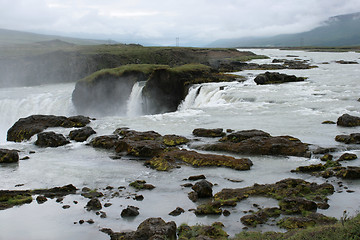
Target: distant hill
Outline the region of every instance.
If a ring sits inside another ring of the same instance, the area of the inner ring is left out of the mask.
[[[351,46],[356,46],[360,45],[360,12],[356,13],[331,17],[320,26],[310,31],[293,34],[286,34],[269,37],[251,37],[236,39],[220,39],[210,44],[211,47],[292,47],[313,46],[328,47]]]
[[[72,44],[83,45],[89,45],[106,44],[110,42],[106,40],[99,40],[85,39],[65,37],[60,36],[50,35],[39,34],[27,32],[17,31],[4,29],[0,29],[0,46],[8,45],[21,44],[31,44],[40,42],[55,41],[55,40],[65,42]],[[111,44],[115,42],[110,40]]]

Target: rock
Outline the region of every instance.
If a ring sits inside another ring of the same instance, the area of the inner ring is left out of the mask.
[[[102,197],[105,195],[101,192],[99,192],[95,190],[91,190],[89,191],[84,191],[81,193],[81,197],[82,196],[86,198],[90,198],[89,199]]]
[[[127,208],[122,210],[121,215],[121,217],[134,217],[139,215],[139,208],[132,206],[128,206]]]
[[[104,207],[106,207],[106,208],[111,206],[113,204],[111,203],[106,203],[105,202]]]
[[[31,203],[33,199],[32,200],[31,192],[29,191],[22,191],[0,190],[0,210],[2,210],[16,206],[20,205],[27,204]]]
[[[344,153],[344,155],[343,153],[337,161],[346,161],[353,160],[357,159],[357,155],[356,154],[348,153]]]
[[[119,128],[115,130],[114,133],[124,139],[135,141],[148,140],[158,140],[161,136],[160,134],[154,131],[147,131],[141,132],[133,130],[131,130],[127,128]]]
[[[142,189],[151,190],[155,188],[156,187],[150,184],[147,184],[146,181],[142,180],[137,180],[135,181],[130,183],[129,186],[133,187],[138,190],[144,190]]]
[[[328,161],[331,161],[333,159],[333,155],[329,154],[326,154],[319,159],[322,161],[326,161],[324,162]]]
[[[190,140],[184,137],[175,135],[164,135],[162,139],[164,145],[171,147],[185,144],[189,142]]]
[[[107,136],[102,136],[96,137],[91,140],[90,145],[96,148],[110,149],[115,148],[116,145],[118,141],[118,136],[114,135],[105,135]]]
[[[237,170],[249,170],[252,165],[251,160],[246,158],[237,159],[233,157],[223,155],[207,154],[202,154],[194,151],[182,150],[175,149],[175,150],[163,152],[162,154],[153,158],[146,162],[146,164],[153,168],[160,171],[167,171],[171,169],[175,168],[180,164],[189,164],[195,167],[228,167]]]
[[[338,126],[349,127],[351,127],[360,126],[360,117],[354,116],[348,114],[344,114],[338,118],[337,123]]]
[[[228,210],[226,209],[224,210],[223,211],[223,215],[227,217],[228,216],[232,213]]]
[[[335,141],[342,142],[346,144],[360,144],[360,133],[353,133],[349,135],[338,135],[335,137]]]
[[[86,127],[76,130],[74,130],[69,133],[69,136],[71,140],[74,140],[78,142],[83,142],[87,140],[89,136],[90,136],[97,133],[90,127]]]
[[[38,196],[36,199],[37,203],[40,204],[41,204],[47,201],[47,198],[44,196]]]
[[[117,143],[115,150],[118,153],[122,153],[138,157],[153,157],[163,152],[166,147],[158,141],[154,140],[141,140],[137,141],[129,140],[125,139],[127,140],[119,140]]]
[[[200,225],[198,224],[194,226],[189,226],[185,224],[182,224],[178,229],[179,240],[182,239],[186,239],[207,240],[224,240],[229,239],[228,236],[229,236],[223,229],[224,225],[220,222],[214,222],[211,226],[207,225]]]
[[[243,154],[266,155],[275,155],[296,156],[300,156],[305,157],[309,155],[308,150],[308,145],[302,142],[298,139],[291,136],[279,136],[275,137],[271,136],[254,136],[241,141],[240,142],[240,138],[236,138],[238,142],[232,142],[232,140],[227,137],[222,139],[220,143],[210,144],[200,147],[202,150],[213,151],[221,151],[235,153]]]
[[[48,198],[61,197],[71,194],[75,194],[77,189],[76,188],[76,187],[71,184],[66,185],[61,187],[56,187],[48,189],[40,189],[32,190],[31,193],[34,194],[41,194]]]
[[[188,197],[191,201],[196,202],[198,201],[198,194],[196,192],[192,191],[188,193]]]
[[[210,202],[203,204],[199,205],[195,211],[195,213],[197,216],[210,215],[221,215],[222,213],[222,209],[220,209],[221,204],[220,204],[216,202]]]
[[[330,217],[328,217],[322,214],[318,213],[310,213],[305,216],[299,217],[289,217],[281,219],[277,224],[278,225],[283,228],[290,229],[303,228],[312,227],[316,225],[324,225],[333,224],[337,222],[337,219]]]
[[[71,143],[61,134],[57,134],[54,132],[42,132],[37,135],[37,140],[34,144],[40,147],[57,147],[65,145],[69,143]]]
[[[360,179],[360,167],[351,166],[347,166],[349,167],[343,168],[336,173],[336,176],[345,179]]]
[[[190,176],[187,180],[193,181],[202,180],[200,179],[205,179],[207,178],[203,175],[197,175],[195,176]]]
[[[302,77],[296,77],[295,75],[291,75],[281,74],[277,72],[266,72],[263,74],[259,74],[254,80],[258,85],[271,84],[277,84],[279,83],[294,82],[302,81],[306,80]]]
[[[271,135],[261,130],[251,129],[253,130],[248,130],[238,131],[234,133],[232,133],[225,137],[219,140],[223,142],[228,141],[236,143],[250,138],[257,137],[271,137]]]
[[[304,211],[316,211],[317,209],[317,205],[314,201],[310,201],[302,198],[297,197],[295,198],[284,198],[284,199],[280,201],[279,205],[281,210],[287,213],[288,214],[300,213]]]
[[[14,163],[19,161],[19,158],[18,151],[14,150],[2,149],[0,149],[0,163]]]
[[[177,216],[180,215],[180,214],[185,212],[184,209],[183,209],[179,207],[176,208],[176,209],[169,213],[169,215],[173,216]]]
[[[334,121],[326,120],[327,121],[323,121],[322,124],[336,124]]]
[[[68,205],[65,205],[61,207],[64,209],[68,209],[72,206]]]
[[[212,129],[196,128],[198,129],[194,129],[192,133],[193,133],[194,136],[201,137],[221,137],[225,135],[222,128]]]
[[[281,212],[280,209],[275,207],[276,208],[266,208],[259,211],[253,214],[247,215],[244,216],[240,218],[241,221],[244,225],[252,227],[256,227],[258,224],[262,224],[267,222],[267,220],[271,217],[279,217]]]
[[[213,196],[212,192],[212,188],[213,184],[205,180],[200,180],[202,181],[197,182],[192,188],[197,194],[199,198],[206,198],[211,197]]]
[[[87,203],[86,207],[88,211],[93,210],[97,211],[98,210],[102,209],[102,205],[100,201],[98,199],[94,198],[92,199]]]
[[[45,115],[33,115],[25,118],[21,118],[7,131],[7,140],[9,141],[20,142],[26,140],[28,140],[34,135],[41,132],[47,128],[52,127],[63,127],[67,128],[78,127],[84,127],[90,122],[90,118],[82,116],[76,116],[67,118],[63,116]]]
[[[337,62],[335,63],[342,64],[360,64],[358,62],[354,61],[347,61],[343,60],[339,60],[334,62]]]

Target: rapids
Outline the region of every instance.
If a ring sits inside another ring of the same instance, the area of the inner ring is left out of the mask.
[[[258,183],[272,183],[288,177],[299,178],[320,183],[328,181],[305,174],[291,174],[290,170],[302,165],[317,164],[320,160],[314,157],[310,159],[295,157],[247,156],[255,163],[250,171],[239,171],[223,168],[198,168],[184,167],[165,173],[146,168],[141,161],[128,157],[117,160],[110,158],[113,153],[102,150],[96,150],[84,144],[72,142],[68,145],[54,149],[42,149],[33,145],[34,137],[28,142],[16,143],[6,142],[6,131],[20,118],[35,114],[77,115],[70,99],[75,83],[29,87],[7,88],[0,89],[0,148],[20,149],[20,157],[29,156],[29,160],[20,161],[17,165],[0,165],[0,189],[30,189],[60,186],[71,183],[80,189],[84,187],[103,189],[108,186],[127,186],[122,194],[136,192],[127,185],[132,181],[142,179],[156,186],[155,190],[138,192],[146,198],[142,201],[137,201],[123,197],[104,200],[113,203],[111,207],[101,209],[107,213],[107,218],[102,219],[93,212],[84,210],[87,200],[78,195],[65,197],[62,204],[70,204],[70,208],[65,210],[53,198],[41,205],[34,201],[30,204],[0,211],[0,239],[49,239],[50,233],[53,239],[108,239],[107,235],[99,232],[99,228],[111,228],[115,231],[134,230],[145,219],[151,217],[161,217],[166,221],[174,221],[179,225],[185,222],[191,225],[198,223],[207,224],[217,221],[223,222],[228,233],[234,235],[244,227],[240,221],[244,210],[256,209],[251,204],[256,203],[262,206],[276,206],[276,200],[261,198],[252,198],[242,201],[235,207],[229,209],[232,213],[229,217],[219,216],[196,217],[194,213],[187,211],[197,206],[186,197],[190,189],[179,186],[185,183],[183,179],[193,175],[204,174],[209,182],[216,183],[212,192],[217,192],[224,188],[246,187]],[[340,53],[321,53],[298,51],[285,51],[273,49],[251,49],[257,54],[267,55],[271,59],[253,60],[258,63],[270,63],[274,58],[294,59],[291,54],[320,67],[308,70],[282,70],[280,72],[308,78],[303,82],[274,85],[256,85],[253,80],[256,75],[265,71],[254,70],[235,73],[246,77],[245,82],[216,83],[196,85],[191,87],[187,96],[176,112],[154,115],[141,115],[141,83],[135,85],[128,101],[126,116],[108,116],[98,117],[89,125],[100,135],[111,134],[117,127],[127,127],[140,131],[154,130],[162,134],[177,134],[192,138],[192,129],[197,128],[219,128],[239,130],[260,129],[275,135],[290,135],[298,138],[302,141],[324,147],[338,147],[345,151],[347,146],[335,142],[334,137],[339,134],[348,134],[358,131],[358,128],[347,128],[321,124],[325,120],[336,121],[339,116],[345,113],[360,116],[360,77],[360,66],[351,64],[347,65],[337,64],[336,60],[360,61],[360,54],[352,52]],[[355,192],[349,193],[339,188],[337,179],[327,179],[339,191],[329,197],[330,209],[317,211],[323,214],[340,218],[345,210],[351,215],[359,211],[360,193],[360,181],[342,181],[344,185]],[[140,215],[131,219],[120,218],[120,213],[128,204],[139,207]],[[177,207],[182,207],[186,212],[177,217],[167,215]],[[87,220],[93,218],[96,224],[73,224],[81,219]],[[274,226],[262,225],[257,230],[280,230]],[[349,165],[359,166],[360,160],[354,160]],[[68,135],[69,129],[54,129]],[[347,150],[360,156],[360,150]],[[237,179],[243,182],[231,182],[226,179]],[[344,152],[334,152],[335,158]],[[18,183],[24,186],[15,187]],[[35,154],[27,154],[33,150]]]

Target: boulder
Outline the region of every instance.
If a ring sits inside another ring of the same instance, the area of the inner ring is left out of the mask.
[[[268,133],[261,130],[251,129],[253,130],[247,130],[239,131],[232,133],[225,137],[219,140],[224,142],[227,141],[234,142],[234,143],[243,141],[244,140],[255,137],[268,137],[272,136]]]
[[[14,163],[19,161],[19,158],[18,151],[14,150],[2,149],[0,149],[0,163]]]
[[[69,138],[78,142],[83,142],[87,140],[89,136],[90,136],[97,133],[90,127],[85,127],[83,128],[71,131],[69,134]]]
[[[300,213],[304,211],[316,211],[317,209],[317,204],[313,201],[308,200],[298,197],[295,197],[291,198],[284,198],[284,199],[280,201],[279,205],[281,210],[287,213],[288,214]]]
[[[92,199],[87,203],[86,207],[88,211],[93,210],[97,211],[98,210],[102,209],[102,205],[100,201],[98,199],[94,198]]]
[[[96,137],[91,140],[90,145],[96,148],[110,149],[115,148],[116,145],[118,141],[118,136],[114,135],[105,135],[107,136],[102,136]]]
[[[122,210],[121,215],[121,217],[134,217],[139,215],[139,208],[132,206],[128,206],[127,208]]]
[[[191,188],[198,194],[196,195],[200,198],[206,198],[211,197],[213,196],[212,191],[213,184],[209,182],[206,180],[202,180],[198,182]]]
[[[354,116],[348,114],[344,114],[338,118],[337,123],[338,126],[349,127],[351,127],[360,126],[360,117]]]
[[[176,226],[175,222],[171,221],[166,223],[165,221],[160,218],[149,218],[140,224],[134,234],[134,238],[133,239],[139,240],[158,239],[162,239],[175,240],[176,238]]]
[[[65,145],[69,143],[71,143],[61,134],[57,134],[54,132],[42,132],[44,133],[39,133],[37,136],[37,140],[34,144],[40,147],[57,147]]]
[[[20,142],[26,140],[28,140],[34,135],[41,132],[47,128],[52,127],[63,127],[67,128],[78,127],[84,127],[90,122],[90,118],[82,116],[77,116],[69,117],[49,115],[33,115],[25,118],[21,118],[8,130],[7,135],[7,140],[9,141]]]
[[[201,137],[221,137],[225,135],[222,128],[211,129],[197,128],[198,129],[194,129],[192,133],[193,133],[194,136]]]
[[[302,77],[297,77],[294,75],[289,75],[283,74],[276,72],[266,72],[263,74],[259,74],[254,80],[258,85],[271,84],[275,84],[291,82],[296,82],[303,81],[306,79]]]
[[[353,133],[349,135],[338,135],[335,137],[335,141],[342,142],[346,144],[360,144],[360,133]]]
[[[352,153],[345,153],[341,155],[337,161],[346,161],[353,160],[357,159],[357,155]]]
[[[360,179],[360,167],[353,166],[349,166],[345,168],[343,168],[336,173],[336,176],[345,179]]]
[[[248,135],[253,134],[257,131],[251,130],[250,129],[249,133],[243,134],[238,134],[230,135],[224,138],[219,143],[204,145],[201,149],[209,151],[223,151],[227,152],[244,154],[265,155],[276,155],[295,156],[299,156],[304,157],[308,156],[308,145],[302,142],[298,139],[291,136],[278,136],[274,137],[267,134],[261,131],[256,134],[260,134],[260,136],[245,136]],[[234,135],[234,138],[230,137]]]
[[[173,216],[177,216],[180,215],[180,214],[185,212],[184,209],[183,209],[179,207],[176,208],[176,209],[169,213],[169,215]]]

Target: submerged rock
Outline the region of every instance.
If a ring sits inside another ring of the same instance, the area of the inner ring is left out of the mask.
[[[344,114],[338,118],[337,123],[338,126],[349,127],[351,127],[360,126],[360,117],[354,116],[348,114]]]
[[[0,163],[15,163],[19,161],[19,158],[18,151],[14,150],[2,149],[0,149]]]
[[[259,74],[254,80],[258,85],[271,84],[276,84],[290,82],[296,82],[303,81],[306,79],[302,77],[297,77],[294,75],[289,75],[283,74],[276,72],[266,72],[263,74]]]
[[[82,116],[77,116],[69,117],[49,115],[33,115],[25,118],[21,118],[8,130],[7,135],[7,140],[9,141],[20,142],[26,140],[28,140],[34,135],[41,132],[47,128],[52,127],[63,127],[67,128],[78,127],[83,127],[90,123],[90,118]]]
[[[57,147],[65,145],[69,143],[71,143],[61,134],[57,134],[54,132],[42,132],[37,135],[37,140],[34,144],[40,147]]]

